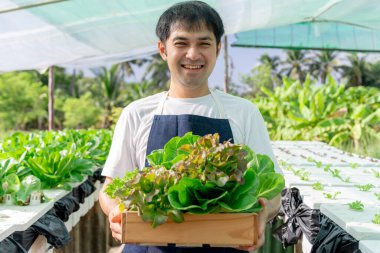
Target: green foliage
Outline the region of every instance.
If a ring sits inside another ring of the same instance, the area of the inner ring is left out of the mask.
[[[64,118],[64,126],[68,128],[87,128],[95,126],[98,122],[103,111],[99,105],[92,97],[91,93],[86,93],[79,98],[69,98],[65,101],[63,106]]]
[[[251,71],[251,73],[247,75],[243,75],[241,79],[243,83],[249,86],[250,90],[247,94],[246,92],[245,95],[249,95],[253,96],[262,95],[261,88],[264,87],[271,89],[273,86],[273,82],[271,74],[271,70],[270,66],[266,65],[261,65],[254,67]]]
[[[47,117],[47,88],[40,83],[38,78],[33,72],[10,72],[12,73],[0,74],[0,130],[6,130],[15,129],[24,130],[30,125],[37,125]]]
[[[364,209],[364,205],[361,201],[357,200],[359,201],[354,201],[350,203],[348,203],[350,209],[357,211],[363,211]]]
[[[372,155],[379,155],[377,147],[380,142],[380,92],[377,88],[354,87],[347,89],[343,85],[339,85],[329,76],[325,85],[319,86],[313,84],[308,76],[304,83],[294,82],[286,78],[283,79],[283,86],[277,87],[272,90],[265,88],[261,88],[265,96],[256,97],[253,101],[259,108],[267,124],[270,136],[274,140],[313,140],[322,141],[349,151],[353,151],[361,154],[366,153]]]
[[[182,137],[174,137],[160,150],[153,151],[147,158],[151,167],[145,168],[140,171],[129,172],[123,179],[116,179],[108,185],[105,191],[109,196],[124,202],[125,207],[129,210],[138,210],[143,220],[152,222],[152,226],[155,227],[167,221],[169,216],[176,222],[183,222],[183,212],[202,214],[220,212],[259,212],[262,208],[258,203],[258,198],[272,199],[281,192],[285,185],[283,175],[275,173],[273,162],[266,155],[256,155],[249,147],[242,145],[235,145],[229,142],[219,143],[219,135],[217,134],[200,137],[188,133]]]
[[[3,142],[0,146],[0,176],[6,178],[10,175],[17,175],[23,181],[28,175],[33,175],[41,181],[42,188],[62,187],[69,189],[70,187],[69,182],[79,182],[83,180],[85,175],[91,175],[93,166],[100,166],[104,164],[111,144],[111,136],[110,132],[106,130],[98,131],[93,130],[89,131],[82,131],[69,130],[71,131],[57,132],[23,133],[17,132],[10,136],[5,138]]]

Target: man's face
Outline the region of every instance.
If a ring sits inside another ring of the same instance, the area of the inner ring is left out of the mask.
[[[220,42],[217,46],[215,37],[213,33],[204,26],[200,30],[194,31],[188,31],[181,28],[172,28],[170,36],[165,43],[159,42],[159,48],[162,58],[168,62],[168,66],[171,74],[171,85],[178,85],[190,88],[204,87],[208,85],[208,79],[215,65],[216,59],[220,49]]]

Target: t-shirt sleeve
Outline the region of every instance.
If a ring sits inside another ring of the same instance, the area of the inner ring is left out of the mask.
[[[283,174],[282,170],[279,166],[274,154],[270,141],[269,135],[263,118],[259,110],[256,106],[252,104],[252,109],[250,110],[250,114],[247,118],[246,125],[245,138],[246,138],[245,142],[255,153],[268,155],[274,163],[275,168],[276,172]]]
[[[123,111],[115,127],[114,133],[110,150],[105,164],[102,173],[103,176],[112,177],[110,178],[119,177],[124,177],[125,173],[132,170],[137,167],[136,159],[135,150],[133,143],[133,124],[134,120],[130,109],[127,106]]]

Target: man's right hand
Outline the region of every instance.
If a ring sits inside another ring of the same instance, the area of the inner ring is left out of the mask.
[[[119,209],[119,205],[116,205],[109,213],[108,219],[109,217],[110,228],[112,232],[112,236],[118,241],[121,242],[122,235],[121,218],[121,213]]]

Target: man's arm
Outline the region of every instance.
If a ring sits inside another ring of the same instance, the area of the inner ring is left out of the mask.
[[[99,202],[101,207],[103,211],[108,217],[110,225],[110,228],[112,232],[112,235],[116,240],[121,241],[121,214],[119,209],[119,205],[117,204],[116,200],[110,198],[104,193],[104,189],[105,189],[107,185],[113,181],[113,179],[109,177],[106,177],[106,179],[104,183],[102,188],[99,193]]]

